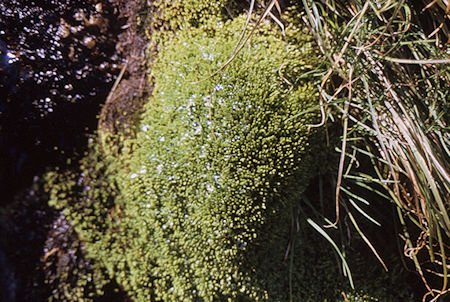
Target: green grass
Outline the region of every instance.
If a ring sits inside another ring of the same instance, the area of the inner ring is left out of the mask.
[[[412,1],[319,1],[303,0],[307,14],[304,18],[328,62],[328,71],[323,78],[321,86],[323,125],[328,118],[340,119],[343,127],[340,164],[337,172],[336,207],[336,224],[342,215],[340,210],[345,207],[347,216],[359,211],[358,217],[368,217],[370,210],[362,213],[356,204],[369,203],[363,196],[354,196],[345,188],[352,185],[363,186],[385,197],[396,205],[406,257],[411,258],[428,291],[429,296],[436,299],[448,291],[448,281],[450,222],[448,213],[450,208],[449,143],[448,125],[449,117],[449,57],[446,42],[449,32],[444,19],[446,7],[442,1],[424,2],[424,10],[412,5]],[[372,163],[374,172],[370,175],[358,170],[358,162],[367,156]],[[441,284],[427,282],[432,275],[439,276]],[[355,220],[351,219],[356,229],[360,231]],[[371,249],[376,253],[375,248],[367,241]]]

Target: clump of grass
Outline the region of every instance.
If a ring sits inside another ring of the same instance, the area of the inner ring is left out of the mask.
[[[448,271],[450,260],[450,220],[449,216],[450,202],[449,145],[449,85],[450,81],[448,39],[449,35],[448,18],[449,5],[445,5],[443,1],[423,1],[418,4],[411,1],[324,1],[302,0],[307,13],[304,19],[313,33],[322,52],[327,59],[328,70],[324,76],[321,85],[322,122],[316,126],[323,126],[327,118],[336,118],[335,109],[339,112],[343,127],[340,164],[338,170],[336,197],[336,222],[329,225],[335,226],[339,219],[341,208],[356,210],[369,219],[368,213],[359,210],[357,203],[368,203],[363,196],[355,196],[347,187],[355,184],[368,188],[395,203],[404,243],[404,254],[412,260],[428,291],[424,299],[436,300],[448,292]],[[357,166],[362,157],[368,157],[373,165],[374,176],[358,171]],[[437,276],[441,282],[440,286],[429,282],[431,275]],[[376,252],[371,243],[367,240],[368,245]],[[357,230],[356,220],[352,220]]]

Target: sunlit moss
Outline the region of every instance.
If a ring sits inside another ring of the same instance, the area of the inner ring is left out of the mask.
[[[179,30],[188,30],[192,28],[197,28],[201,25],[205,30],[212,29],[214,25],[225,20],[226,5],[233,1],[219,0],[176,0],[170,1],[158,0],[156,1],[149,1],[142,12],[143,16],[140,21],[145,27],[146,34],[150,41],[153,47],[173,36],[173,34]]]
[[[225,62],[232,52],[243,24],[243,18],[225,24],[214,36],[209,36],[200,30],[181,33],[163,49],[152,70],[155,84],[153,97],[146,106],[136,142],[137,147],[130,162],[131,170],[123,176],[123,190],[126,201],[126,227],[135,230],[135,235],[127,240],[131,250],[139,252],[126,261],[133,275],[127,278],[140,299],[150,295],[165,301],[189,301],[198,298],[209,300],[213,297],[258,299],[279,298],[281,293],[270,272],[282,267],[269,267],[263,262],[257,267],[252,267],[256,258],[270,250],[277,251],[273,258],[279,260],[287,243],[285,236],[293,204],[318,169],[310,151],[308,126],[318,121],[318,113],[301,113],[316,104],[318,93],[311,80],[300,80],[299,77],[317,63],[316,55],[306,35],[301,44],[291,44],[276,38],[268,28],[259,32],[219,77],[197,82],[211,74]],[[261,237],[276,244],[261,245]],[[268,280],[260,279],[267,272]],[[275,266],[278,261],[268,261]]]
[[[326,242],[317,241],[301,218],[300,196],[311,178],[328,168],[327,148],[321,131],[308,127],[321,119],[317,111],[318,95],[314,77],[305,75],[320,63],[311,38],[301,26],[287,26],[284,38],[278,29],[264,23],[222,74],[207,78],[225,63],[234,49],[245,19],[241,16],[232,21],[215,23],[214,31],[210,26],[196,28],[198,18],[187,31],[178,23],[173,25],[178,31],[173,39],[165,41],[149,73],[154,83],[153,95],[146,105],[135,138],[120,139],[120,146],[107,146],[109,140],[102,139],[101,147],[83,160],[79,173],[54,184],[51,189],[52,203],[65,210],[86,247],[87,254],[136,301],[290,301],[346,301],[373,301],[367,294],[353,291],[341,276],[333,254]],[[180,0],[157,5],[181,5]],[[211,8],[204,2],[199,8],[207,11]],[[170,12],[166,12],[161,18],[170,18]],[[191,12],[184,17],[195,18]],[[343,289],[348,296],[342,297]]]

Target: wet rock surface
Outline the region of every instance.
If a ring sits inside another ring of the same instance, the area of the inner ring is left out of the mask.
[[[115,282],[107,278],[106,274],[96,271],[91,260],[85,257],[84,247],[70,223],[62,213],[47,206],[48,196],[44,188],[44,179],[35,176],[31,187],[17,194],[13,202],[0,210],[0,292],[0,302],[81,301],[90,295],[91,301],[127,301],[125,296]],[[97,289],[101,290],[103,294],[97,294]]]
[[[13,192],[30,183],[33,176],[49,165],[63,164],[68,156],[81,152],[87,140],[86,133],[95,129],[97,114],[109,91],[115,78],[120,70],[121,60],[117,54],[116,48],[117,36],[124,21],[118,20],[116,8],[107,1],[53,0],[29,1],[6,0],[0,2],[0,167],[0,189],[3,193],[0,199],[1,203],[7,203]]]
[[[4,247],[0,244],[0,268],[1,266],[0,273],[0,291],[2,294],[2,298],[0,301],[15,301],[16,282],[12,268],[9,260],[4,251]]]
[[[16,196],[16,202],[7,207],[2,209],[3,213],[0,222],[1,233],[0,242],[7,266],[4,273],[8,280],[1,280],[0,283],[10,282],[8,286],[5,288],[10,300],[5,299],[0,301],[45,301],[45,297],[49,297],[50,289],[44,286],[44,276],[39,264],[42,252],[41,248],[45,242],[53,221],[57,216],[57,212],[49,208],[45,201],[47,197],[45,193],[41,188],[42,181],[35,176],[32,187]]]
[[[116,45],[128,17],[122,10],[134,11],[136,1],[116,0],[93,1],[70,0],[45,0],[37,1],[3,0],[0,4],[0,290],[0,301],[47,301],[51,296],[54,301],[66,301],[65,295],[75,286],[81,276],[92,276],[94,272],[91,261],[86,259],[84,249],[73,228],[64,215],[48,206],[48,197],[44,189],[42,177],[46,170],[56,166],[67,167],[69,157],[74,163],[86,149],[89,134],[96,129],[98,121],[97,117],[123,65],[124,50]],[[127,301],[116,284],[107,280],[103,288],[104,294],[93,301]],[[126,39],[122,38],[124,48],[128,49]],[[128,63],[128,71],[123,78],[133,71]],[[85,287],[88,291],[95,285]]]

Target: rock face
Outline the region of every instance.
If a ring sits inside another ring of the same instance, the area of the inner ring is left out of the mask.
[[[48,168],[54,166],[65,166],[67,158],[77,158],[86,148],[89,133],[95,130],[100,106],[105,100],[119,69],[121,61],[115,46],[122,21],[118,19],[116,8],[111,1],[49,0],[36,1],[2,0],[0,4],[0,193],[0,301],[45,301],[51,297],[58,301],[65,301],[67,295],[66,288],[74,289],[76,285],[84,282],[86,292],[93,293],[90,261],[85,259],[82,246],[68,221],[63,219],[63,215],[48,206],[48,197],[42,189],[41,174]],[[71,293],[71,299],[83,301],[84,290]],[[111,294],[115,290],[110,286],[108,290]],[[114,297],[105,301],[117,301]],[[91,282],[85,280],[89,277]]]
[[[64,0],[25,1],[7,0],[0,2],[0,167],[0,189],[3,193],[1,203],[7,202],[13,192],[25,184],[31,183],[32,176],[48,165],[63,163],[67,157],[82,149],[82,145],[86,143],[85,132],[95,129],[99,106],[104,100],[118,71],[114,64],[119,63],[115,48],[116,37],[121,23],[111,21],[116,19],[115,12],[109,3]]]
[[[15,301],[16,291],[16,282],[13,270],[12,271],[11,265],[9,260],[4,252],[4,247],[0,244],[0,267],[2,268],[0,271],[0,289],[2,293],[2,297],[0,301],[4,302],[11,301],[11,302]]]

